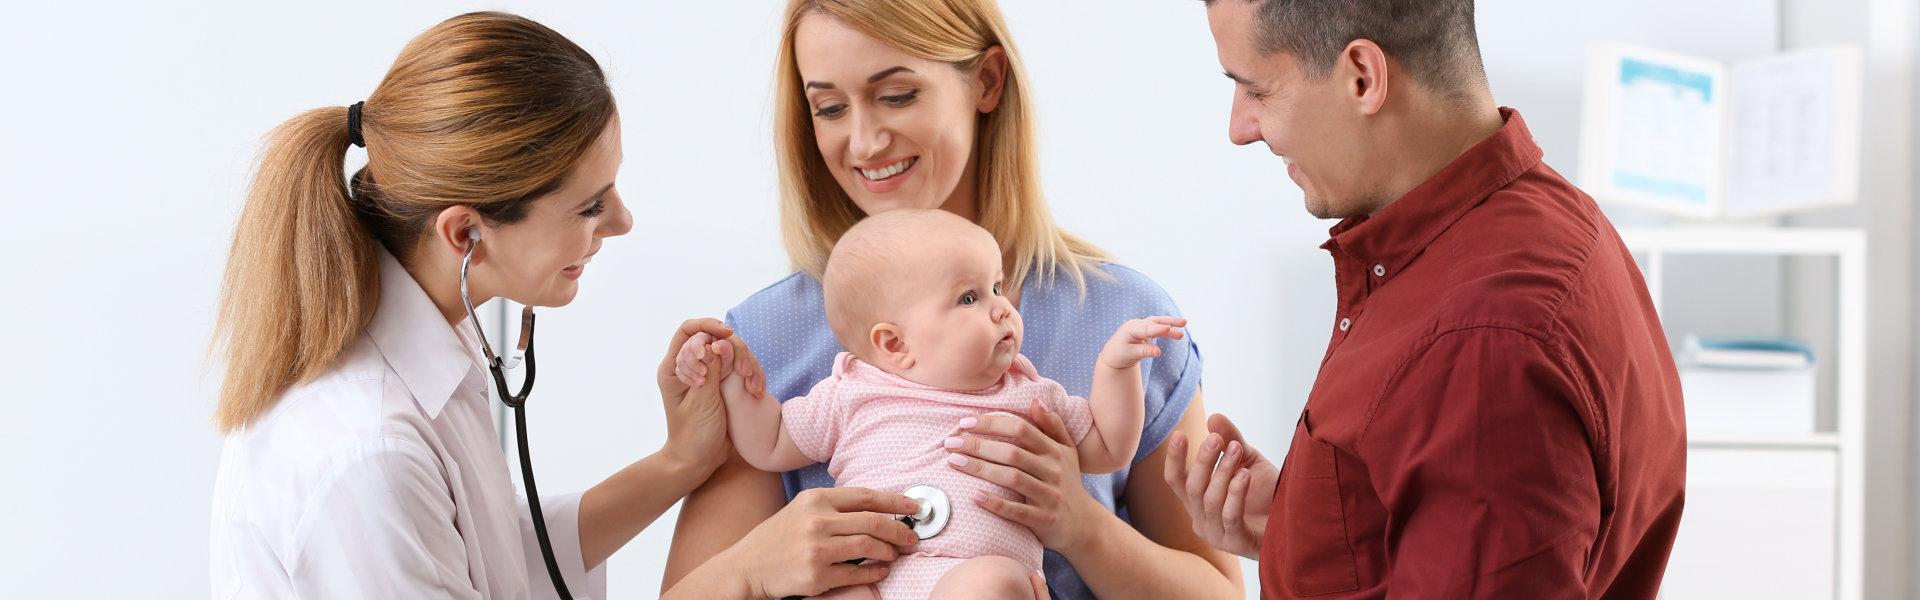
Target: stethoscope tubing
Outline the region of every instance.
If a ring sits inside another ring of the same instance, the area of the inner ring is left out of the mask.
[[[532,336],[534,317],[530,306],[523,309],[523,320],[518,351],[524,351],[524,360],[517,357],[511,362],[525,364],[525,374],[518,394],[509,393],[504,369],[514,367],[493,353],[477,318],[468,291],[468,271],[473,252],[479,241],[478,230],[470,230],[471,239],[461,265],[460,288],[463,302],[481,344],[494,383],[503,403],[514,410],[516,440],[522,477],[532,522],[548,574],[556,592],[561,600],[573,600],[557,564],[552,547],[537,489],[530,456],[524,407],[535,379],[535,363]]]
[[[543,511],[540,503],[528,449],[526,421],[524,417],[524,395],[522,404],[513,406],[516,426],[516,440],[519,450],[521,471],[526,490],[529,509],[544,562],[550,578],[559,597],[564,600],[573,600],[557,564],[545,523]],[[494,372],[497,379],[502,377],[499,368],[495,367]],[[530,347],[528,365],[532,364]]]

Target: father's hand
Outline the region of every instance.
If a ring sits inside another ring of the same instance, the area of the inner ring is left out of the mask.
[[[1186,435],[1177,431],[1169,436],[1164,475],[1167,483],[1179,496],[1191,518],[1195,532],[1218,549],[1258,561],[1261,541],[1270,514],[1279,476],[1279,468],[1245,443],[1238,429],[1224,415],[1214,414],[1208,420],[1209,434],[1202,442],[1198,453],[1189,462]]]

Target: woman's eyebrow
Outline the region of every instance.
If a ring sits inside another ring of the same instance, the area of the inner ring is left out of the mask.
[[[904,66],[895,66],[876,73],[872,75],[867,79],[867,83],[872,83],[877,82],[887,77],[899,72],[916,73],[912,70]]]
[[[900,72],[913,73],[917,73],[910,68],[903,66],[894,66],[875,73],[867,78],[867,83],[874,83]],[[835,85],[829,82],[817,81],[808,81],[805,86],[808,89],[836,89]]]

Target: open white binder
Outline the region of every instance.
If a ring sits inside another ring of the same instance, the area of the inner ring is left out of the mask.
[[[1731,64],[1620,44],[1601,44],[1590,49],[1584,100],[1580,186],[1599,200],[1695,218],[1752,217],[1853,202],[1858,194],[1863,56],[1857,47],[1843,46],[1805,50]]]

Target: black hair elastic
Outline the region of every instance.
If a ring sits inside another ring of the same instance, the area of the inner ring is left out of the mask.
[[[354,103],[354,104],[348,107],[347,122],[350,140],[353,145],[364,148],[366,145],[362,135],[361,126],[361,118],[364,101]]]

